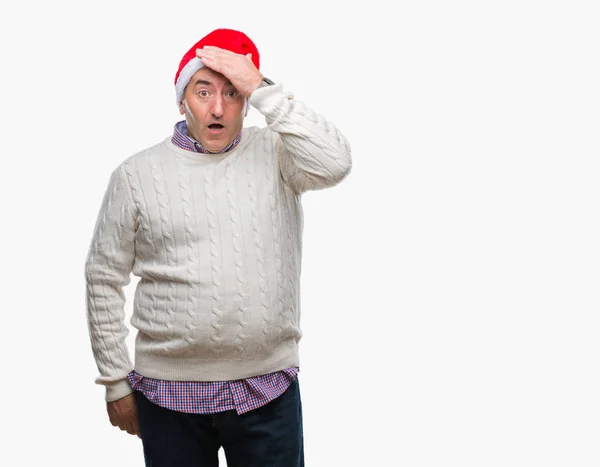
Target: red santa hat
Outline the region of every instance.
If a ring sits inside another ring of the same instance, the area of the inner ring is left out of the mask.
[[[185,89],[191,78],[198,70],[204,66],[201,60],[196,57],[196,50],[205,46],[214,46],[232,51],[236,53],[245,55],[251,52],[252,56],[251,59],[258,70],[259,68],[259,53],[255,45],[250,38],[240,31],[229,29],[216,29],[208,34],[191,47],[182,58],[174,80],[176,95],[176,104],[179,105],[182,101]]]

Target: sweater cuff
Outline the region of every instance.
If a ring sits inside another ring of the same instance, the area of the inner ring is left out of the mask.
[[[133,390],[127,378],[106,385],[106,402],[115,401],[124,397],[133,392]]]
[[[285,100],[290,99],[293,97],[291,93],[283,92],[283,84],[275,84],[257,88],[251,95],[249,98],[249,103],[264,115],[274,114],[277,108],[279,103]]]

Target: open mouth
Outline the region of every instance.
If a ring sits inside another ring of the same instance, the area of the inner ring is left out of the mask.
[[[214,123],[208,126],[209,129],[214,130],[220,130],[224,128],[224,126],[222,124]]]

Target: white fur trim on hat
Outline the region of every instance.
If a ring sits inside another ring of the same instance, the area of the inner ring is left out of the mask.
[[[195,73],[204,66],[201,60],[197,57],[193,57],[182,69],[178,77],[178,79],[175,85],[176,99],[176,105],[179,106],[183,98],[184,92],[187,85]]]

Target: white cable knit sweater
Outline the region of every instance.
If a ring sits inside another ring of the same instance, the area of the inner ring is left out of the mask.
[[[266,117],[266,128],[244,127],[240,144],[225,154],[203,154],[186,151],[172,144],[171,137],[127,159],[114,170],[101,206],[85,266],[87,310],[92,349],[100,374],[96,381],[106,386],[106,400],[116,400],[131,392],[126,375],[133,367],[127,350],[123,287],[130,282],[131,272],[140,278],[135,293],[131,325],[136,328],[135,370],[144,376],[166,380],[195,381],[216,381],[240,379],[299,365],[298,343],[301,338],[299,288],[303,222],[300,195],[306,191],[337,185],[351,170],[350,146],[344,136],[331,124],[283,91],[280,84],[257,89],[250,98],[250,104]]]

